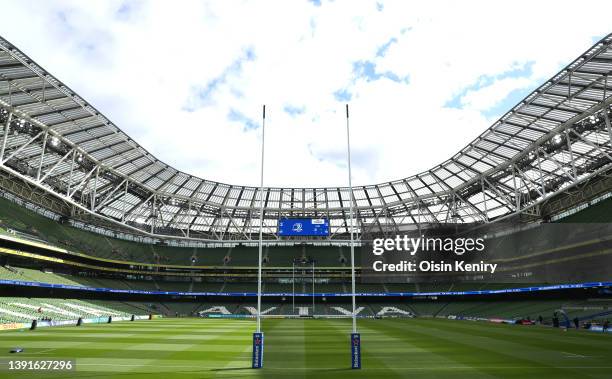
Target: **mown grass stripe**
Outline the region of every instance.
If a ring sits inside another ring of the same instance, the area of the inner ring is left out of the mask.
[[[39,357],[46,359],[53,357],[77,358],[77,371],[68,373],[53,373],[43,376],[53,378],[194,378],[335,378],[515,378],[609,378],[612,367],[612,341],[610,337],[592,333],[566,332],[539,327],[528,327],[429,319],[359,320],[359,329],[362,334],[363,369],[355,372],[349,369],[349,344],[350,320],[296,320],[268,319],[263,322],[266,345],[263,370],[250,370],[252,334],[255,328],[255,322],[237,320],[164,319],[158,320],[56,328],[16,332],[0,332],[0,358],[13,357],[7,350],[20,345],[27,350],[19,358]],[[11,373],[11,378],[30,378],[32,373]]]

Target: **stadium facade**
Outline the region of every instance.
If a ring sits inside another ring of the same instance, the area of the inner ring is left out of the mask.
[[[278,220],[283,217],[324,217],[330,219],[331,236],[318,242],[346,241],[348,232],[349,189],[342,187],[314,188],[265,188],[261,194],[257,187],[225,184],[192,176],[162,162],[147,151],[93,106],[6,40],[0,38],[0,188],[76,225],[88,225],[144,237],[151,241],[199,241],[203,243],[238,242],[248,243],[255,240],[259,229],[259,205],[264,202],[263,224],[264,236],[269,243],[283,243],[276,233]],[[372,231],[400,231],[420,223],[487,223],[500,220],[545,220],[608,192],[612,185],[609,178],[612,167],[612,77],[612,35],[607,35],[527,96],[473,141],[449,159],[427,171],[391,182],[354,187],[354,206],[358,231],[362,234]]]

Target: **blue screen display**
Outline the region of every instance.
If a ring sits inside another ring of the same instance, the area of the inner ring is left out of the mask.
[[[278,236],[329,236],[330,232],[329,224],[329,220],[325,218],[312,219],[310,218],[284,218],[279,220],[278,227]]]

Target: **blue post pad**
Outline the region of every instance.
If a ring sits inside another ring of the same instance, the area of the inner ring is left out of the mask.
[[[263,367],[263,361],[264,341],[264,337],[263,333],[259,333],[255,332],[257,333],[253,333],[253,347],[252,364],[252,368],[258,369]]]
[[[351,333],[351,369],[361,369],[361,342],[359,333]]]

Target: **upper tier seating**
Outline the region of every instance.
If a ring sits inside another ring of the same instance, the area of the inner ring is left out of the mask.
[[[611,221],[612,217],[612,198],[608,198],[590,206],[578,212],[563,218],[559,220],[559,222],[566,223],[606,223]]]
[[[0,229],[16,231],[18,236],[45,241],[61,248],[102,258],[126,261],[179,265],[218,266],[253,266],[257,265],[258,250],[256,246],[239,246],[227,248],[197,248],[147,244],[110,237],[59,223],[21,205],[0,197]],[[290,267],[295,260],[315,261],[316,266],[348,266],[350,257],[349,248],[343,247],[300,246],[302,247],[264,247],[265,266],[277,267],[281,266]]]

